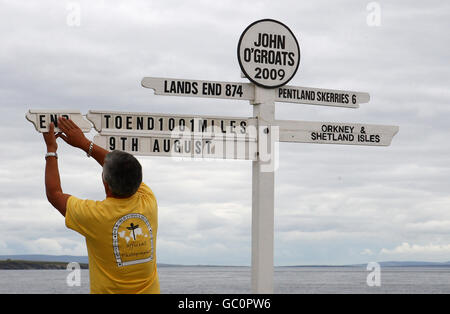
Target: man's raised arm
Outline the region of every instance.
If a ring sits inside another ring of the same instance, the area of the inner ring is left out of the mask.
[[[54,131],[54,125],[52,122],[49,127],[49,132],[43,133],[44,138],[47,148],[45,174],[45,181],[46,193],[48,201],[65,217],[66,211],[66,207],[67,201],[70,196],[71,195],[63,193],[61,186],[58,166],[57,157],[57,150],[58,146],[56,142],[56,137]]]
[[[80,148],[88,154],[88,156],[92,156],[102,167],[104,162],[105,157],[109,152],[101,147],[95,144],[91,140],[87,139],[82,131],[72,120],[61,117],[58,120],[58,126],[62,132],[57,135],[57,137],[61,137],[65,142],[72,146]]]

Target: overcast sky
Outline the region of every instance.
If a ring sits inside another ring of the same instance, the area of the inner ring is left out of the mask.
[[[450,3],[446,1],[378,1],[370,5],[370,1],[135,1],[0,1],[0,124],[2,147],[0,154],[0,254],[52,254],[87,255],[84,238],[64,226],[64,218],[46,201],[44,185],[45,147],[42,137],[24,117],[27,109],[76,109],[85,114],[89,110],[109,110],[160,113],[237,116],[252,116],[252,106],[246,101],[159,96],[139,84],[144,76],[242,82],[236,52],[239,36],[250,23],[263,18],[272,18],[287,24],[298,39],[301,51],[301,66],[289,85],[369,92],[372,100],[356,109],[282,103],[276,103],[276,119],[347,122],[396,125],[401,128],[389,147],[368,147],[289,143],[280,143],[280,166],[275,175],[275,265],[366,263],[370,261],[403,260],[450,261],[450,75],[449,56]],[[159,204],[157,255],[158,262],[184,264],[251,265],[251,161],[177,161],[162,157],[139,157],[144,169],[144,181],[153,189]],[[63,191],[79,197],[100,200],[104,198],[100,166],[82,152],[60,141],[59,162]]]

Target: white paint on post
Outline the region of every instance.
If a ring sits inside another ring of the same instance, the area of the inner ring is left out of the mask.
[[[274,117],[274,90],[255,87],[255,100],[253,109],[254,117],[258,117],[258,147],[259,157],[257,161],[253,161],[252,166],[252,257],[251,262],[252,266],[251,283],[253,293],[263,294],[266,293],[273,293],[274,255],[274,172],[270,164],[274,154],[274,146],[275,142],[271,136],[262,136],[262,134],[268,134],[263,130],[270,127]],[[268,138],[268,144],[266,145],[268,152],[261,152],[261,142]],[[265,161],[261,160],[261,153],[266,154],[270,154],[271,159]]]

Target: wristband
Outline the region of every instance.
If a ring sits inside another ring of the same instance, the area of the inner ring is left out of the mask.
[[[56,152],[47,152],[45,155],[45,159],[47,159],[47,157],[53,157],[58,158],[58,156]]]
[[[91,157],[91,154],[93,149],[93,145],[94,145],[92,141],[91,140],[87,154],[87,157]]]

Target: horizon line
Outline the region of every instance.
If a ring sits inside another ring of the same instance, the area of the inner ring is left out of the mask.
[[[301,264],[279,265],[274,265],[274,267],[361,267],[366,266],[370,263],[375,262],[379,264],[400,264],[402,263],[411,265],[397,265],[400,266],[420,266],[420,264],[431,266],[450,266],[450,261],[438,261],[404,260],[388,260],[386,261],[371,261],[364,263],[333,264]],[[49,258],[53,257],[58,258],[64,257],[71,258],[69,257],[78,258],[87,258],[88,260],[88,255],[71,255],[63,254],[59,255],[47,254],[6,254],[4,255],[0,255],[0,260],[5,260],[10,259],[16,257],[28,257],[30,258],[39,256]],[[212,264],[184,264],[161,262],[157,262],[157,265],[163,267],[179,266],[194,267],[251,267],[251,264],[241,265],[234,265]],[[53,261],[49,260],[44,261],[50,262],[62,262],[55,260]],[[44,260],[28,260],[31,261],[42,261]],[[64,262],[71,262],[69,261],[61,261]],[[387,265],[390,266],[397,266],[395,265]]]

